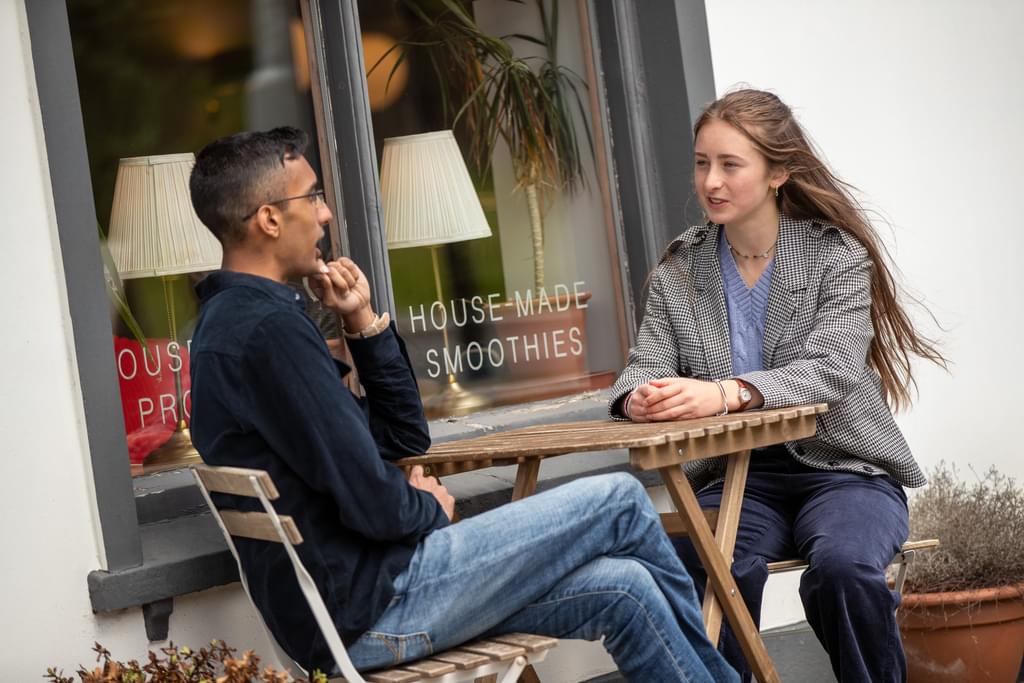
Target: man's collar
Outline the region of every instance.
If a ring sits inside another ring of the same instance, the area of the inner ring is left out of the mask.
[[[258,290],[284,302],[302,305],[302,296],[288,285],[264,277],[242,272],[219,270],[211,273],[195,285],[195,289],[201,301],[205,302],[219,293],[233,287],[246,287]]]

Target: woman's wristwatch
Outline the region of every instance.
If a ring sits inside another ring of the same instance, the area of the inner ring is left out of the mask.
[[[753,399],[753,395],[748,384],[739,378],[733,377],[732,379],[738,384],[738,395],[739,405],[735,412],[742,411],[746,409]]]

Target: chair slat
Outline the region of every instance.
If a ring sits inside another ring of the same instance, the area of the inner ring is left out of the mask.
[[[556,638],[531,634],[517,633],[509,633],[491,638],[494,640],[511,645],[525,648],[530,653],[551,649],[557,645],[558,641]]]
[[[409,670],[396,668],[396,669],[383,670],[363,675],[365,679],[369,683],[411,683],[421,680],[422,675]]]
[[[425,659],[412,662],[403,663],[401,668],[411,671],[430,677],[436,677],[456,670],[456,666],[450,663],[436,660],[437,659]]]
[[[527,653],[524,648],[490,640],[483,640],[465,644],[460,648],[467,651],[486,655],[497,661],[506,661]]]
[[[197,465],[193,467],[209,491],[232,494],[241,496],[256,497],[249,478],[255,476],[268,499],[275,500],[280,496],[268,473],[262,470],[231,467],[213,467],[205,465]]]
[[[768,573],[773,573],[794,570],[800,568],[804,568],[808,565],[806,561],[799,559],[790,559],[792,560],[787,560],[772,562],[767,564]]]
[[[458,670],[469,670],[477,668],[491,661],[488,656],[465,651],[460,649],[446,651],[433,656],[434,659],[454,664]]]
[[[924,539],[917,541],[909,541],[902,546],[901,551],[918,550],[930,550],[939,547],[941,544],[939,539]]]
[[[261,512],[242,512],[234,510],[222,510],[220,514],[225,526],[232,535],[249,538],[274,542],[282,542],[268,514]],[[279,517],[283,528],[288,539],[294,546],[302,543],[303,539],[294,521],[290,516],[285,515]]]

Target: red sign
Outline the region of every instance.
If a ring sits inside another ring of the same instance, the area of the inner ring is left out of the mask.
[[[166,339],[152,338],[147,340],[148,354],[144,352],[141,345],[136,340],[114,336],[114,344],[122,407],[131,464],[141,464],[145,457],[168,439],[180,418],[190,421],[189,341],[180,343]],[[180,401],[183,405],[179,407],[179,391],[176,378],[180,378]]]

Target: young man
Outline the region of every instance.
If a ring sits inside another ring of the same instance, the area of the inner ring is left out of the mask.
[[[331,216],[315,174],[303,156],[306,134],[289,127],[243,134],[217,140],[199,152],[191,178],[192,200],[198,215],[224,246],[223,268],[197,285],[203,305],[191,347],[192,437],[206,463],[267,469],[280,491],[279,511],[294,517],[306,542],[296,548],[316,583],[357,668],[374,668],[422,657],[481,635],[521,631],[566,638],[603,639],[623,674],[635,681],[731,681],[737,677],[706,639],[692,582],[679,562],[642,487],[628,474],[587,478],[451,525],[454,502],[444,486],[417,468],[408,480],[390,460],[427,451],[430,438],[409,360],[388,314],[374,313],[367,279],[349,258],[324,264],[316,247]],[[254,601],[280,644],[303,667],[332,671],[334,665],[301,596],[281,546],[238,538],[237,543]],[[299,295],[284,283],[307,275],[322,302],[340,317],[367,398],[357,398],[342,385],[348,366],[332,359],[322,335],[304,312]],[[225,499],[224,505],[247,509],[246,502]]]

